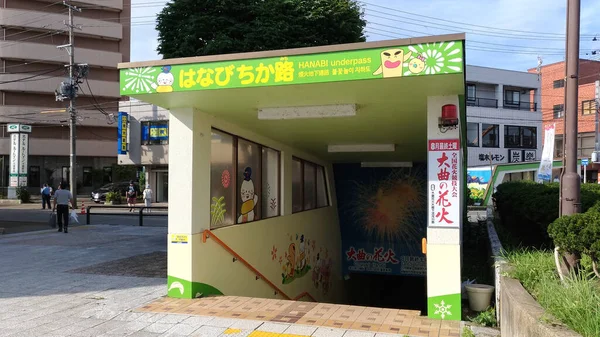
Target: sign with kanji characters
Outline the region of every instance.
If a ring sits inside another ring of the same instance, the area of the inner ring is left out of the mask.
[[[528,162],[537,160],[536,159],[536,150],[523,150],[523,161]]]
[[[427,167],[422,163],[413,163],[413,168],[364,168],[359,164],[339,164],[334,166],[334,171],[338,203],[342,241],[342,268],[345,276],[353,273],[415,276],[424,276],[426,272],[426,261],[421,249],[421,240],[426,234],[426,199],[425,192],[427,181]]]
[[[29,135],[26,133],[19,133],[19,148],[20,146],[19,153],[19,186],[27,186],[28,164],[28,158],[29,144],[28,139]]]
[[[27,186],[28,165],[29,143],[29,134],[31,131],[31,126],[16,124],[11,124],[6,127],[8,128],[10,133],[10,150],[9,187]]]
[[[217,89],[274,86],[279,85],[302,84],[385,78],[395,77],[426,76],[459,73],[463,73],[463,43],[458,41],[369,49],[277,57],[161,66],[120,69],[120,89],[122,95],[148,94]]]
[[[505,160],[505,156],[501,154],[494,154],[480,153],[478,156],[478,160],[481,162],[487,163],[489,164],[491,162],[501,162]]]
[[[460,216],[461,212],[460,203],[460,141],[457,139],[450,139],[446,140],[429,140],[428,145],[428,203],[428,226],[433,227],[460,227]]]
[[[523,152],[522,150],[510,149],[508,150],[509,162],[510,163],[519,163],[523,162]]]
[[[119,112],[118,117],[118,135],[119,135],[117,143],[118,147],[118,154],[123,155],[127,154],[128,146],[128,114],[124,112]]]

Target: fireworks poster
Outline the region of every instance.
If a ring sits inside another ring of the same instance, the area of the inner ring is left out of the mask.
[[[426,262],[421,250],[421,239],[426,236],[427,208],[427,170],[425,164],[417,164],[410,168],[364,168],[357,164],[334,164],[334,171],[342,240],[342,257],[344,274],[360,273],[415,276],[424,276],[426,272]]]

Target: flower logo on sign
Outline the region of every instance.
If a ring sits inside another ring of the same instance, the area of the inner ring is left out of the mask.
[[[221,182],[222,182],[222,186],[227,189],[229,187],[231,180],[231,176],[228,170],[224,170],[222,173]]]
[[[421,56],[416,63],[425,69],[419,73],[428,75],[441,74],[446,74],[452,72],[460,72],[462,67],[463,60],[461,56],[461,45],[453,41],[451,42],[446,42],[419,44],[414,46],[409,46],[408,49],[415,54]],[[404,75],[411,75],[410,69],[405,71]],[[420,64],[424,62],[424,66]]]
[[[128,90],[137,93],[152,93],[153,90],[152,85],[154,84],[156,75],[154,74],[159,68],[147,67],[139,67],[137,68],[128,69],[125,73],[125,84],[122,90],[124,91]]]

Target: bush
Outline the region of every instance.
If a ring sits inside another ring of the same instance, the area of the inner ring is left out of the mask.
[[[121,194],[117,191],[111,191],[106,194],[106,202],[118,203],[121,202]]]
[[[584,213],[560,217],[550,224],[548,231],[556,246],[560,247],[560,250],[581,255],[582,254],[588,255],[591,258],[592,262],[597,264],[600,257],[600,213],[596,205]]]
[[[16,190],[16,194],[18,199],[23,203],[29,203],[31,200],[31,196],[27,188],[25,187],[18,187]]]
[[[530,181],[519,181],[500,184],[493,196],[494,201],[501,219],[501,226],[525,246],[536,247],[552,247],[552,241],[547,232],[549,224],[558,218],[560,188],[558,183],[541,184]],[[600,184],[582,184],[581,191],[582,212],[584,212],[595,206],[600,199]]]

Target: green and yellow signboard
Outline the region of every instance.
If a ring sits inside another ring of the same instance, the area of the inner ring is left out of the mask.
[[[145,67],[122,69],[120,75],[121,95],[130,95],[204,90],[318,83],[385,78],[450,74],[463,72],[464,56],[462,41],[448,41],[450,42],[429,43],[395,47],[358,50],[282,57],[213,62],[168,66]]]

